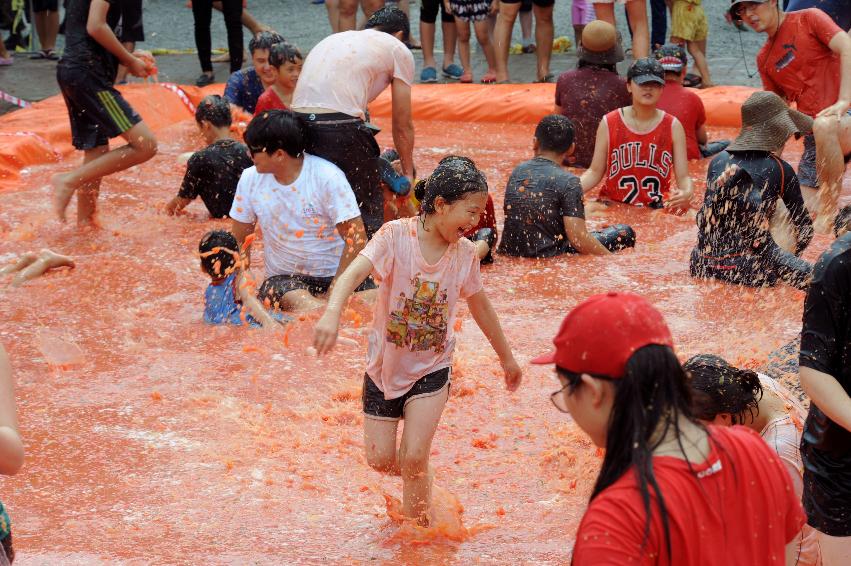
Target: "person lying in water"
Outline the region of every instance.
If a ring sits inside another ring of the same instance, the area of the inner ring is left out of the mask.
[[[748,286],[774,286],[779,279],[799,289],[805,289],[809,284],[813,266],[797,256],[806,248],[813,236],[813,225],[805,207],[797,176],[790,165],[777,156],[791,134],[806,134],[812,127],[812,118],[788,108],[780,97],[771,92],[755,92],[742,105],[742,132],[728,148],[713,159],[707,171],[707,187],[703,204],[697,215],[698,242],[691,255],[690,268],[692,276],[717,279]],[[793,253],[780,247],[769,230],[780,200],[785,204],[794,238]]]
[[[199,243],[199,252],[202,271],[212,279],[205,292],[204,321],[210,324],[227,324],[261,326],[265,328],[276,328],[281,324],[290,320],[279,313],[269,313],[255,295],[253,283],[244,272],[236,238],[229,232],[222,230],[216,230],[206,233]]]
[[[504,204],[505,221],[503,235],[498,250],[500,254],[533,258],[543,258],[569,253],[607,255],[611,252],[635,246],[635,233],[630,226],[619,224],[598,232],[589,232],[586,226],[582,187],[579,178],[563,169],[560,163],[574,151],[574,125],[570,119],[562,115],[553,114],[543,117],[536,128],[533,144],[534,158],[518,165],[512,173],[506,186]]]
[[[11,281],[12,287],[17,287],[30,280],[39,277],[49,270],[64,267],[75,268],[75,262],[72,257],[59,254],[48,249],[43,249],[38,253],[30,252],[24,254],[15,260],[13,264],[0,268],[0,276],[11,274],[15,274]]]

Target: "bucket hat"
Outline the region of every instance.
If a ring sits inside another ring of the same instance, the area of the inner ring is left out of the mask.
[[[625,59],[619,35],[615,27],[607,22],[595,19],[584,27],[581,38],[581,44],[578,49],[578,59],[591,64],[606,65],[613,65]]]
[[[775,151],[783,145],[792,134],[806,134],[812,131],[813,122],[812,118],[796,110],[789,108],[783,100],[775,93],[766,91],[760,91],[752,94],[743,104],[741,109],[742,119],[742,129],[738,137],[728,146],[727,151]]]

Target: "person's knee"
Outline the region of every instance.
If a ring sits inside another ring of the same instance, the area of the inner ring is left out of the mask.
[[[135,143],[131,142],[135,149],[141,153],[142,157],[147,160],[155,156],[158,151],[158,143],[156,137],[152,134],[148,135],[143,135],[138,137],[135,141]]]
[[[464,42],[469,42],[471,35],[469,25],[457,26],[457,37],[459,41]]]
[[[401,473],[404,478],[417,478],[422,476],[427,473],[428,469],[429,451],[429,447],[411,446],[403,449],[400,453],[400,467]]]
[[[339,11],[341,17],[351,17],[355,16],[357,12],[358,4],[357,0],[341,0],[339,3]]]
[[[372,447],[372,449],[366,449],[366,459],[369,466],[379,472],[386,474],[393,473],[396,467],[396,456],[394,452],[377,449],[376,447]]]
[[[476,26],[475,31],[476,37],[478,42],[482,45],[487,45],[490,41],[490,35],[488,30],[486,26]]]
[[[534,10],[536,25],[553,25],[553,7],[544,8],[540,8],[535,6]]]
[[[826,117],[817,117],[813,122],[813,133],[817,141],[820,140],[829,140],[832,138],[837,138],[838,136],[840,122],[832,117]]]

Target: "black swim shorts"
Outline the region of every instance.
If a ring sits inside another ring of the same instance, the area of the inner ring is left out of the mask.
[[[375,384],[368,374],[364,373],[364,380],[362,396],[364,413],[371,418],[383,420],[398,420],[404,418],[404,411],[408,402],[414,399],[433,396],[439,393],[450,385],[450,378],[451,368],[447,367],[435,371],[424,376],[415,382],[412,388],[402,396],[391,400],[386,400],[383,393]]]
[[[111,84],[105,83],[92,74],[76,69],[70,69],[59,65],[57,71],[57,81],[69,112],[73,146],[79,150],[87,150],[108,144],[109,140],[126,132],[142,120],[120,93]]]
[[[275,308],[279,308],[286,294],[292,291],[300,289],[307,290],[311,295],[319,296],[327,293],[333,281],[333,277],[317,277],[301,274],[282,274],[267,278],[260,287],[257,297],[264,302],[268,299],[269,305]],[[361,285],[356,288],[356,292],[378,288],[372,278],[368,277]]]
[[[50,11],[59,12],[59,4],[58,0],[32,0],[32,13],[38,13],[44,11]]]

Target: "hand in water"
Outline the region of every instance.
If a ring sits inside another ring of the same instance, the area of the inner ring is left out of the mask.
[[[671,192],[670,196],[665,204],[665,208],[669,210],[671,213],[679,215],[683,214],[688,211],[693,194],[693,191],[685,191],[678,189]]]
[[[512,392],[517,390],[521,382],[522,376],[522,371],[515,359],[512,356],[510,359],[502,363],[505,376],[505,380],[507,389]]]
[[[339,324],[339,316],[326,310],[322,316],[317,322],[314,328],[314,340],[313,345],[316,350],[317,355],[322,355],[330,351],[334,346],[337,340]]]
[[[816,117],[834,117],[838,120],[843,117],[849,108],[849,102],[847,101],[839,100],[832,105],[825,108],[816,115]]]

